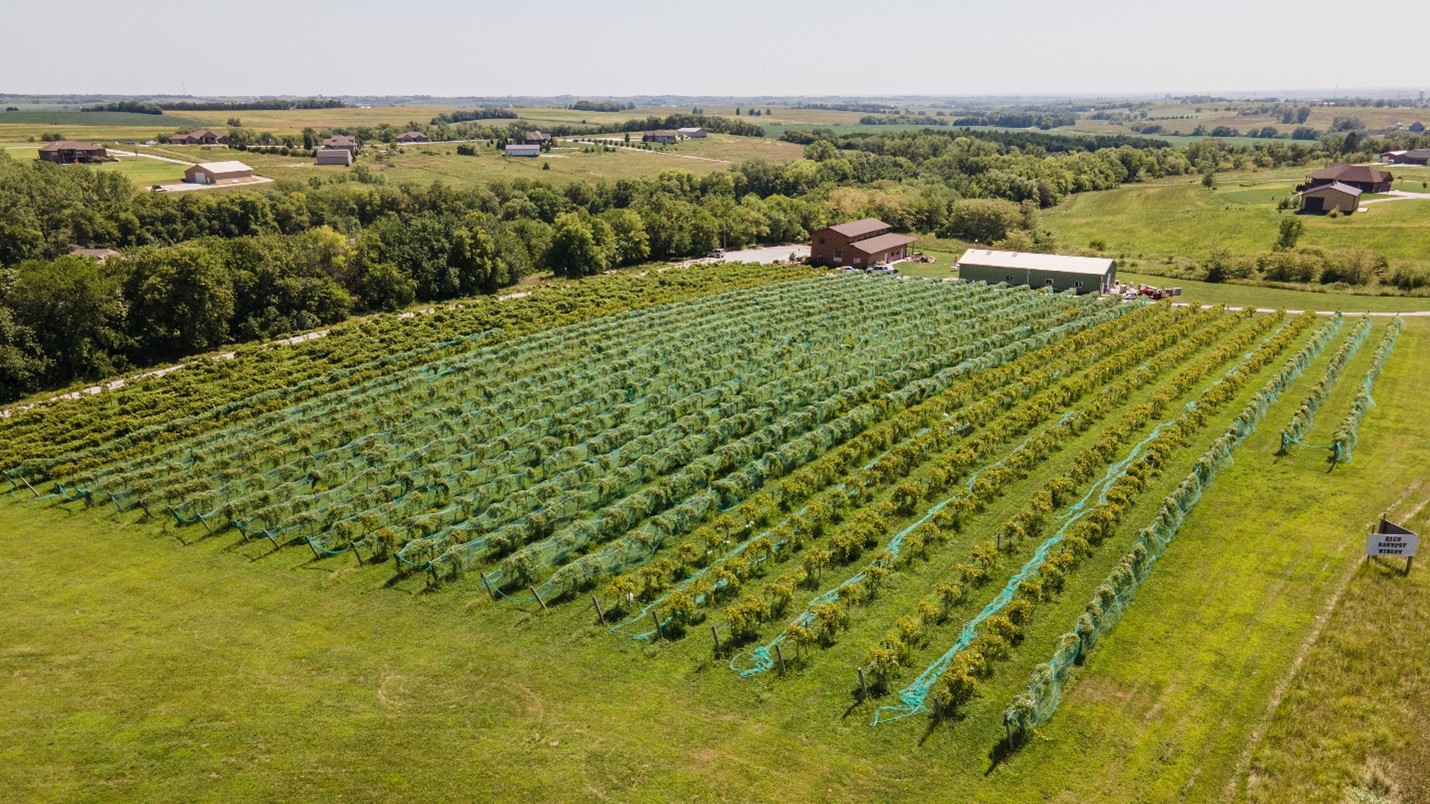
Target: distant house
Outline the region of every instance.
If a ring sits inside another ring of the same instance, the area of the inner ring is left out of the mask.
[[[1404,156],[1408,152],[1405,150],[1389,150],[1391,151],[1382,152],[1379,158],[1381,163],[1393,163],[1397,162],[1399,158]]]
[[[705,129],[698,127],[683,127],[676,130],[678,134],[685,138],[707,138],[707,133]]]
[[[524,136],[524,144],[544,146],[555,144],[556,140],[553,136],[537,130],[526,132]]]
[[[1353,187],[1367,193],[1384,193],[1390,190],[1393,177],[1390,173],[1365,166],[1342,164],[1336,164],[1309,175],[1306,190],[1334,183],[1339,183]]]
[[[1417,121],[1408,127],[1409,132],[1418,134],[1425,132],[1425,126],[1421,122]]]
[[[412,143],[423,143],[428,142],[428,137],[420,131],[412,130],[399,135],[396,139],[397,142],[405,144]]]
[[[540,156],[542,146],[534,144],[509,144],[505,146],[505,156],[512,157],[526,157],[535,158]]]
[[[190,183],[215,185],[219,184],[240,183],[253,177],[253,169],[239,161],[225,161],[196,164],[185,170],[185,181]]]
[[[1327,213],[1334,209],[1348,215],[1357,209],[1362,192],[1359,188],[1339,182],[1332,182],[1307,189],[1300,192],[1301,205],[1300,210],[1306,213]]]
[[[1415,165],[1425,165],[1430,164],[1430,149],[1424,148],[1420,148],[1401,152],[1393,161],[1398,164]]]
[[[680,135],[674,131],[651,131],[643,134],[642,138],[642,142],[664,144],[673,144],[680,139]]]
[[[323,139],[321,143],[322,148],[339,148],[348,150],[355,156],[360,150],[360,145],[354,137],[346,135],[336,135]]]
[[[343,148],[321,148],[316,151],[315,156],[317,165],[330,165],[351,166],[353,163],[353,155],[351,151]]]
[[[39,148],[38,158],[42,161],[47,161],[62,164],[98,162],[108,160],[106,149],[96,143],[61,140],[49,143]]]
[[[817,265],[842,266],[864,268],[874,265],[890,263],[908,257],[908,247],[916,238],[892,233],[892,226],[874,218],[866,218],[817,231],[811,234],[811,262]]]
[[[1072,290],[1079,294],[1091,292],[1109,292],[1116,278],[1116,265],[1113,259],[975,249],[968,249],[957,261],[960,278],[967,281],[980,281],[991,285],[1001,283],[1013,286],[1050,287],[1057,291]]]
[[[169,136],[169,143],[176,145],[187,145],[198,144],[205,145],[226,144],[227,136],[207,129],[201,129]]]
[[[102,265],[108,258],[121,254],[118,251],[107,248],[89,248],[75,247],[70,250],[70,255],[93,259]]]

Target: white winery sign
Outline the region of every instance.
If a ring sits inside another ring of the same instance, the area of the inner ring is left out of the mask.
[[[1371,556],[1401,557],[1406,558],[1415,556],[1418,546],[1418,535],[1414,534],[1375,533],[1370,535],[1367,542],[1366,555]]]

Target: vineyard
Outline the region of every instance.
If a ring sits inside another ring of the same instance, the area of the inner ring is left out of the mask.
[[[1185,535],[1183,525],[1234,462],[1292,461],[1314,447],[1337,472],[1355,471],[1354,449],[1375,437],[1375,381],[1392,360],[1402,321],[1184,307],[952,282],[816,274],[799,268],[723,266],[541,286],[523,294],[350,323],[304,342],[249,347],[71,399],[18,407],[0,420],[0,465],[13,508],[62,511],[160,532],[190,551],[212,543],[255,562],[250,573],[283,556],[397,596],[456,597],[558,644],[567,629],[632,660],[701,668],[705,686],[826,702],[819,715],[857,719],[870,740],[914,741],[897,723],[917,716],[932,730],[992,729],[1011,751],[1055,719],[1078,667],[1096,654]],[[1246,446],[1272,438],[1280,450]]]

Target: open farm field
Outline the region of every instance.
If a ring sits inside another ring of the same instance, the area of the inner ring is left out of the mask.
[[[0,783],[23,798],[136,798],[407,797],[865,799],[962,797],[979,801],[1213,799],[1246,778],[1267,711],[1348,571],[1371,513],[1407,510],[1427,494],[1414,480],[1430,446],[1414,429],[1426,414],[1417,369],[1430,354],[1427,322],[1241,313],[925,280],[831,274],[794,267],[724,265],[613,274],[352,322],[295,345],[253,346],[78,398],[16,406],[0,418],[0,557],[11,576],[0,596],[12,622],[0,647]],[[1312,394],[1320,410],[1300,441],[1343,444],[1348,461],[1326,474],[1324,447],[1275,456],[1280,432]],[[1357,408],[1364,376],[1379,405]]]
[[[528,178],[556,183],[651,176],[670,169],[701,175],[725,169],[746,159],[759,158],[782,164],[802,157],[802,147],[790,143],[754,138],[716,135],[703,140],[690,140],[650,151],[622,148],[612,152],[583,152],[581,143],[567,141],[537,159],[509,158],[485,142],[475,143],[479,152],[474,156],[457,155],[455,143],[430,143],[400,146],[381,156],[371,147],[358,160],[389,182],[427,184],[438,180],[457,187],[499,179]],[[311,158],[264,153],[257,150],[242,152],[211,146],[156,146],[142,149],[147,153],[194,161],[237,159],[255,168],[259,174],[277,179],[304,179],[344,172],[352,168],[315,165]]]
[[[21,111],[0,113],[0,130],[9,126],[37,126],[52,127],[67,131],[72,128],[112,128],[162,130],[169,126],[198,126],[208,121],[204,118],[169,114],[153,115],[134,112],[91,112],[48,110],[31,111],[21,109]]]

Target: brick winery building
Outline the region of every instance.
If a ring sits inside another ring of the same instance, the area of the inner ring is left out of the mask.
[[[811,236],[811,263],[818,265],[861,268],[888,263],[907,258],[909,254],[909,245],[913,243],[914,237],[892,233],[892,226],[874,218],[867,218],[815,231]]]

